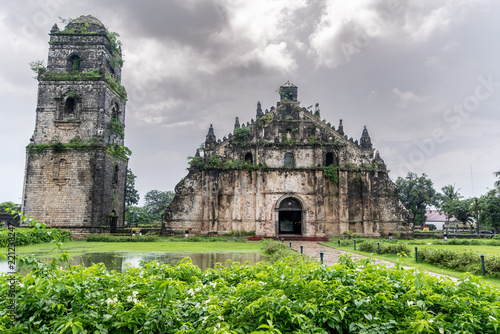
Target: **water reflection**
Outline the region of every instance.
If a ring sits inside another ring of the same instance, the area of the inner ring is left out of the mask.
[[[83,265],[87,267],[95,263],[104,263],[107,269],[113,270],[122,271],[128,266],[136,267],[140,267],[140,261],[157,261],[160,263],[174,265],[179,261],[187,257],[191,258],[193,264],[198,266],[203,271],[209,268],[213,268],[217,262],[226,266],[226,261],[230,260],[242,263],[249,261],[252,263],[256,263],[260,261],[266,261],[267,258],[257,253],[186,253],[174,252],[142,253],[99,252],[97,253],[86,253],[79,255],[72,256],[73,260],[70,261],[72,265]],[[44,254],[35,254],[35,257],[40,259],[45,262],[51,261],[52,257],[48,256],[45,252]],[[8,272],[8,267],[7,261],[0,261],[0,272]]]

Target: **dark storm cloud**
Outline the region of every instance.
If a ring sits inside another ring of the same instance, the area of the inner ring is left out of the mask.
[[[145,2],[141,2],[132,0],[123,0],[117,10],[126,19],[124,20],[129,27],[129,31],[138,38],[154,38],[160,41],[164,39],[173,39],[183,44],[187,43],[196,47],[203,48],[207,46],[209,35],[220,30],[225,23],[225,18],[223,8],[217,6],[216,1],[166,1],[158,0]]]
[[[4,35],[0,86],[3,105],[10,107],[2,112],[2,119],[19,121],[17,132],[11,126],[2,128],[2,140],[15,143],[5,154],[16,157],[3,165],[4,182],[11,190],[2,195],[6,201],[20,197],[24,159],[24,149],[33,131],[36,89],[27,65],[30,60],[47,58],[48,31],[58,18],[91,14],[97,16],[112,30],[120,33],[125,59],[123,81],[129,93],[127,108],[126,143],[133,151],[130,165],[138,177],[137,184],[142,195],[150,189],[171,189],[186,174],[187,159],[204,139],[209,125],[213,123],[218,139],[232,131],[235,116],[245,123],[255,116],[256,102],[261,101],[264,109],[276,104],[278,86],[288,80],[299,86],[299,99],[305,107],[320,102],[322,117],[337,127],[339,119],[344,119],[344,129],[349,136],[359,140],[363,125],[367,125],[374,144],[393,171],[392,178],[405,175],[408,170],[430,174],[438,188],[449,183],[456,183],[470,197],[470,167],[455,162],[470,159],[474,167],[476,189],[491,186],[494,179],[491,173],[498,168],[498,132],[500,87],[495,87],[489,98],[483,101],[455,128],[443,117],[447,111],[474,94],[480,76],[493,75],[493,81],[500,81],[498,63],[500,49],[493,40],[500,30],[495,14],[500,7],[494,1],[437,0],[432,2],[365,0],[354,1],[314,0],[203,0],[96,1],[43,0],[29,3],[9,0],[0,8],[1,30]],[[436,128],[446,133],[446,141],[437,142],[432,136]],[[462,177],[466,185],[458,184]]]

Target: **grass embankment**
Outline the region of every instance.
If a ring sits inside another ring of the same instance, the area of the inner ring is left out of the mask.
[[[322,244],[337,249],[374,258],[391,262],[401,261],[404,266],[406,266],[439,274],[459,278],[464,275],[464,272],[451,269],[438,267],[438,266],[420,262],[415,262],[415,245],[420,249],[444,249],[459,252],[466,250],[493,256],[500,256],[500,246],[475,245],[460,245],[438,244],[432,244],[436,239],[403,240],[392,240],[393,243],[405,243],[411,251],[406,257],[402,257],[395,254],[381,254],[359,251],[359,241],[357,244],[357,250],[353,250],[354,246],[352,240],[350,244],[338,246],[338,239],[331,239],[330,241]],[[500,278],[486,278],[484,280],[496,287],[500,287]],[[372,240],[387,243],[389,239],[361,239],[364,240]],[[477,261],[480,262],[479,256]]]

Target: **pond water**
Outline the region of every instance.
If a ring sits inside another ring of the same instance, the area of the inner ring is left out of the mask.
[[[98,252],[71,256],[74,259],[70,262],[74,265],[82,265],[89,266],[95,263],[103,262],[107,269],[113,270],[122,271],[127,267],[126,262],[135,267],[140,267],[140,261],[157,261],[161,263],[173,265],[179,261],[187,257],[191,258],[193,264],[198,266],[203,271],[209,268],[213,268],[217,262],[226,266],[226,261],[230,260],[242,263],[248,261],[255,263],[262,261],[266,261],[266,257],[258,253],[194,253],[172,252],[142,253],[108,252]],[[52,256],[50,256],[46,253],[34,254],[36,258],[42,259],[45,262],[52,260]],[[6,259],[0,262],[0,272],[7,272],[9,267]]]

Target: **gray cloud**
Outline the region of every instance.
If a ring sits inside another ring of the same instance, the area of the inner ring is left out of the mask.
[[[276,88],[288,79],[299,86],[299,98],[305,107],[320,102],[322,117],[336,126],[342,117],[347,135],[359,139],[363,125],[367,125],[374,144],[393,171],[392,177],[405,176],[408,171],[427,172],[438,188],[455,182],[466,196],[478,195],[494,184],[493,172],[500,169],[498,132],[500,87],[494,86],[491,95],[466,116],[451,121],[445,117],[448,110],[473,95],[481,77],[500,81],[498,62],[500,49],[494,41],[500,29],[496,15],[500,5],[493,1],[454,0],[394,2],[377,0],[342,1],[336,0],[267,0],[245,1],[241,0],[97,1],[46,0],[27,4],[10,0],[0,10],[0,31],[5,38],[0,43],[5,52],[0,55],[0,97],[2,104],[0,134],[8,160],[2,162],[0,201],[12,200],[20,202],[24,164],[24,148],[35,127],[36,85],[28,68],[28,61],[47,58],[48,31],[58,18],[91,14],[97,16],[112,30],[120,33],[125,59],[123,81],[129,93],[127,108],[126,144],[134,151],[129,164],[137,176],[137,185],[142,195],[152,189],[171,189],[186,174],[187,158],[204,140],[209,124],[213,124],[219,139],[231,132],[236,115],[244,123],[255,117],[256,102],[260,100],[266,109],[278,101]],[[445,140],[437,142],[433,136],[436,129],[443,133]],[[426,143],[434,142],[434,149],[426,149]],[[473,171],[474,193],[471,184],[471,166]]]

